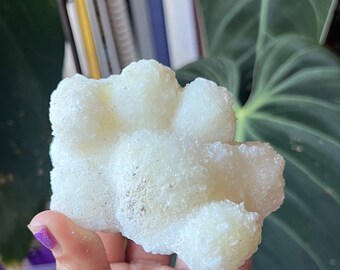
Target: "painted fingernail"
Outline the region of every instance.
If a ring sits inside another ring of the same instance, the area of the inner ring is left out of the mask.
[[[48,229],[47,227],[36,228],[32,228],[32,226],[28,225],[28,227],[32,232],[35,238],[43,245],[47,248],[51,250],[55,248],[57,246],[57,242],[55,238]]]

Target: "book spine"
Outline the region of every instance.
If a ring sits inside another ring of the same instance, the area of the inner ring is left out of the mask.
[[[148,0],[148,5],[151,24],[152,34],[152,38],[155,50],[156,60],[165,65],[170,67],[170,62],[168,44],[165,24],[162,0]]]
[[[200,5],[200,1],[198,0],[194,0],[195,19],[197,28],[197,35],[198,43],[199,57],[206,57],[207,55],[207,51],[208,51],[206,42],[204,37],[206,32],[206,30],[204,24],[204,20],[201,7]]]
[[[76,6],[75,1],[71,0],[66,1],[66,7],[71,27],[74,40],[77,53],[81,69],[81,73],[85,76],[90,77],[90,72],[88,64],[87,56],[86,55],[84,43],[81,31],[80,26],[77,9]]]
[[[92,34],[91,27],[88,14],[87,12],[87,8],[84,0],[75,0],[77,10],[79,19],[80,26],[84,42],[85,51],[87,56],[89,66],[90,76],[90,77],[95,79],[99,79],[101,76],[98,58],[97,57],[95,45],[94,40]]]
[[[107,55],[108,60],[111,74],[119,74],[121,70],[119,63],[119,61],[115,43],[113,35],[111,29],[110,22],[106,6],[106,4],[105,0],[97,0],[97,4],[99,12],[99,15],[103,32],[106,49]]]
[[[151,26],[149,10],[148,4],[148,0],[129,0],[132,16],[132,20],[135,34],[138,46],[139,52],[139,57],[145,59],[155,59],[155,53],[153,44],[153,40]]]
[[[101,28],[99,25],[99,19],[97,15],[97,7],[95,2],[94,4],[94,0],[86,0],[86,6],[89,19],[90,25],[95,47],[95,51],[97,56],[98,61],[101,75],[101,77],[108,77],[110,74],[109,70],[109,66],[105,52],[103,37],[102,33]]]
[[[110,20],[112,30],[116,44],[117,49],[121,67],[123,68],[129,64],[137,59],[137,55],[135,47],[130,21],[129,15],[127,7],[125,0],[107,0],[107,8]]]
[[[163,0],[163,5],[164,9],[166,30],[169,49],[170,61],[172,69],[177,69],[185,65],[198,59],[199,57],[196,27],[194,9],[192,0]]]
[[[65,38],[65,40],[69,45],[71,49],[73,62],[77,73],[81,73],[81,69],[78,55],[75,43],[74,37],[72,31],[70,22],[66,6],[66,4],[65,0],[57,0],[58,9],[60,16],[62,26]]]

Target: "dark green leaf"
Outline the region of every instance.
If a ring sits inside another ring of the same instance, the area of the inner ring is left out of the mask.
[[[255,257],[255,269],[338,269],[340,264],[340,180],[340,166],[339,162],[340,144],[340,68],[338,59],[331,53],[306,39],[295,36],[285,36],[273,41],[259,51],[254,90],[244,107],[235,106],[238,121],[236,137],[237,141],[257,140],[270,142],[284,157],[286,161],[285,175],[286,181],[286,199],[282,208],[265,221],[263,241]],[[216,65],[217,59],[206,59],[190,65],[179,71],[179,77],[190,73],[188,79],[202,76],[228,86],[228,77],[222,75],[230,70],[230,74],[234,74],[232,66]]]
[[[285,175],[286,179],[286,199],[283,207],[275,214],[268,219],[266,223],[263,243],[265,254],[261,254],[261,249],[255,261],[259,270],[269,263],[282,265],[282,269],[338,269],[340,264],[340,233],[339,229],[340,217],[340,179],[339,153],[340,149],[340,66],[335,56],[301,38],[288,36],[276,40],[261,50],[257,64],[256,82],[254,91],[245,106],[237,112],[239,121],[237,129],[237,139],[241,141],[246,140],[255,140],[268,141],[285,157],[286,163]],[[292,251],[299,256],[292,260],[287,261],[287,257]]]
[[[199,0],[200,9],[204,22],[208,54],[208,56],[226,55],[235,60],[239,65],[245,62],[254,55],[255,51],[259,25],[259,13],[261,1],[241,0],[219,0],[215,1],[203,0]]]
[[[337,4],[337,0],[277,0],[273,1],[269,0],[218,0],[214,1],[206,0],[199,0],[198,3],[200,12],[203,18],[208,52],[208,56],[227,55],[236,61],[239,66],[251,59],[255,53],[256,47],[262,44],[264,38],[272,38],[284,34],[298,34],[312,39],[318,42],[323,42],[326,36],[332,16]]]
[[[0,232],[0,256],[5,260],[20,259],[26,254],[32,237],[26,226],[35,213],[44,209],[49,197],[49,176],[50,164],[48,153],[50,138],[50,126],[48,118],[49,95],[61,78],[61,71],[63,56],[63,39],[55,0],[25,1],[18,1],[6,0],[1,3],[0,19],[1,53],[1,76],[0,150]]]
[[[243,104],[248,97],[252,87],[252,79],[256,54],[256,50],[265,44],[266,40],[271,39],[282,34],[293,33],[308,37],[318,42],[323,42],[326,36],[332,16],[338,0],[303,0],[299,1],[291,0],[277,0],[273,1],[265,0],[218,0],[214,1],[206,0],[197,0],[198,9],[204,23],[207,52],[207,56],[211,57],[224,55],[234,60],[238,66],[242,76],[240,88],[240,100]]]
[[[316,42],[324,43],[332,17],[332,15],[336,7],[337,0],[303,0],[299,1],[291,0],[278,0],[274,1],[268,0],[261,0],[260,27],[259,33],[271,38],[284,34],[296,34],[310,38]]]
[[[199,60],[180,69],[177,73],[177,78],[180,84],[184,87],[188,83],[192,81],[198,77],[202,77],[214,81],[220,85],[225,87],[233,92],[234,97],[238,97],[239,95],[238,91],[240,86],[240,80],[238,67],[234,61],[228,58],[224,57],[217,58],[208,58]],[[239,107],[240,102],[235,98],[235,102]]]

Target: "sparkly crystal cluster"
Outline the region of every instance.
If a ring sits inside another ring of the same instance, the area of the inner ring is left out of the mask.
[[[282,176],[284,161],[269,144],[257,142],[238,143],[233,140],[236,120],[232,107],[232,95],[227,89],[200,77],[183,88],[178,83],[172,70],[152,60],[141,60],[126,67],[120,75],[114,75],[106,79],[94,80],[79,75],[62,80],[51,96],[50,115],[54,137],[50,153],[54,169],[51,173],[51,182],[53,193],[51,200],[51,209],[62,212],[84,228],[95,230],[120,232],[128,238],[143,246],[146,251],[161,254],[177,253],[188,265],[191,270],[226,269],[236,269],[256,251],[261,238],[262,219],[280,206],[283,200],[284,181]]]

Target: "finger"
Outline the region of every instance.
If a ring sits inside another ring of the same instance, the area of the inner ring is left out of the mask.
[[[109,233],[97,232],[97,233],[101,239],[105,249],[109,263],[125,262],[125,257],[126,239],[119,233]]]
[[[110,268],[103,245],[99,237],[96,233],[85,230],[76,225],[65,216],[60,213],[52,211],[45,211],[35,216],[28,226],[34,235],[40,242],[51,250],[56,260],[57,268],[59,270],[65,269],[70,270],[82,269],[86,270],[95,269],[101,269],[105,270]]]
[[[175,268],[178,269],[189,269],[187,265],[186,265],[184,261],[179,258],[177,258],[176,263],[176,264]],[[252,260],[251,258],[247,260],[239,269],[240,270],[252,270]]]
[[[170,256],[168,255],[158,255],[145,252],[142,246],[138,245],[132,241],[130,240],[129,240],[127,245],[126,254],[126,258],[127,262],[137,263],[141,262],[146,263],[158,265],[169,265],[170,263]]]
[[[244,264],[245,265],[243,265],[238,269],[241,270],[252,270],[252,258],[248,259]]]
[[[177,269],[183,269],[183,270],[185,269],[189,270],[188,266],[186,265],[184,261],[177,257],[175,267]]]
[[[135,264],[121,263],[115,263],[117,264],[112,264],[111,267],[112,270],[175,270],[172,267],[163,265],[157,265],[150,263],[139,263]]]

